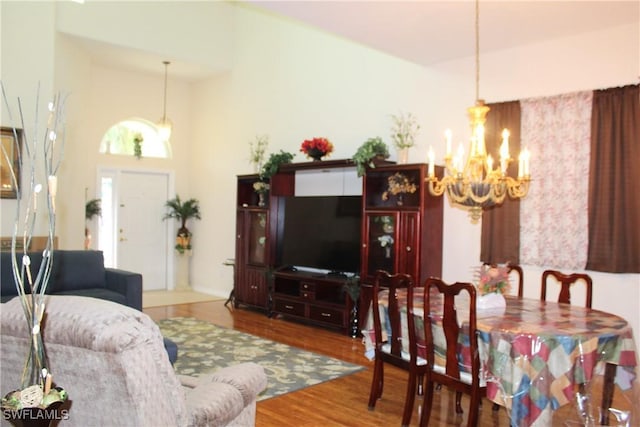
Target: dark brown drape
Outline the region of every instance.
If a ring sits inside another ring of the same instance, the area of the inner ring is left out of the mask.
[[[484,211],[482,218],[481,257],[480,261],[487,263],[504,263],[519,264],[520,228],[520,200],[512,200],[507,196],[503,204]],[[506,128],[510,131],[509,143],[510,155],[514,159],[508,167],[508,176],[517,177],[518,161],[517,157],[520,150],[520,101],[511,101],[501,103],[487,104],[491,109],[488,114],[485,126],[485,137],[487,150],[494,158],[494,164],[499,164],[499,148],[502,141],[502,130]]]
[[[640,85],[594,91],[591,132],[591,157],[589,179],[589,244],[587,266],[588,270],[622,273],[640,273],[640,164]]]

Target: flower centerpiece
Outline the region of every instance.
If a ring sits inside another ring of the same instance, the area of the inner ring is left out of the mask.
[[[323,157],[329,154],[333,151],[333,145],[327,138],[321,137],[317,137],[312,139],[303,141],[301,145],[300,151],[307,155],[307,156],[315,161],[320,161],[322,157]]]
[[[503,294],[509,291],[510,285],[508,270],[508,266],[493,266],[485,264],[479,267],[476,272],[476,280],[475,284],[479,295],[477,299],[477,308],[482,309],[491,309],[496,308],[503,309],[506,305]]]
[[[415,193],[417,189],[416,185],[405,175],[399,172],[396,173],[388,177],[388,186],[387,191],[383,192],[382,196],[382,200],[386,201],[392,196],[396,196],[397,200],[396,201],[397,205],[399,206],[403,205],[403,194],[410,193]]]

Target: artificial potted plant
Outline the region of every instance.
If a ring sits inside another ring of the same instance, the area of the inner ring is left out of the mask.
[[[165,220],[170,218],[174,218],[179,221],[181,225],[177,233],[175,249],[181,254],[191,250],[191,238],[192,234],[186,226],[187,221],[192,218],[197,219],[201,219],[199,204],[199,201],[194,198],[182,202],[178,194],[176,197],[167,201],[165,205],[169,210],[163,218]]]
[[[92,220],[96,216],[101,216],[101,199],[92,199],[87,202],[85,206],[85,218],[87,222]],[[85,250],[90,249],[91,241],[91,234],[87,223],[85,226],[85,241],[84,246]]]
[[[382,160],[386,159],[390,156],[388,147],[380,137],[368,138],[357,150],[355,154],[351,158],[356,165],[358,177],[365,175],[367,166],[373,168],[375,167],[374,159]]]
[[[280,165],[283,164],[291,163],[294,156],[294,154],[281,150],[277,153],[271,153],[267,161],[263,166],[260,172],[260,180],[265,181],[271,178],[275,174],[277,173]]]

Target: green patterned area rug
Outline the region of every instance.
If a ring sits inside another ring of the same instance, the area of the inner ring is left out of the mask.
[[[245,362],[255,362],[263,367],[268,377],[267,389],[260,395],[258,400],[262,400],[317,384],[360,371],[363,367],[275,342],[252,335],[217,326],[208,322],[192,318],[179,317],[161,320],[157,322],[164,337],[171,338],[178,346],[178,358],[174,366],[178,374],[193,376],[212,372],[220,368]]]

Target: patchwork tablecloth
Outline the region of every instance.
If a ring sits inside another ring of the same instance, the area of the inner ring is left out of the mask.
[[[632,330],[627,321],[617,316],[596,310],[563,304],[511,297],[506,297],[507,305],[504,311],[478,311],[479,349],[484,378],[487,383],[487,398],[510,409],[512,426],[550,426],[552,411],[575,400],[576,385],[589,383],[596,374],[602,373],[605,364],[617,365],[616,382],[623,390],[628,389],[636,377],[637,355]],[[372,316],[368,316],[363,332],[366,355],[372,358],[375,337],[373,333]],[[462,369],[468,370],[470,355],[468,349],[469,338],[467,334],[459,339]],[[434,323],[434,336],[436,353],[443,353],[444,340],[440,342],[441,328]],[[383,290],[379,298],[382,307],[386,307],[387,295]],[[414,306],[423,307],[422,297],[416,297]],[[401,306],[406,318],[406,294],[401,296],[405,300]],[[421,317],[416,320],[416,328],[424,328]],[[404,322],[402,335],[406,336],[406,322]]]

